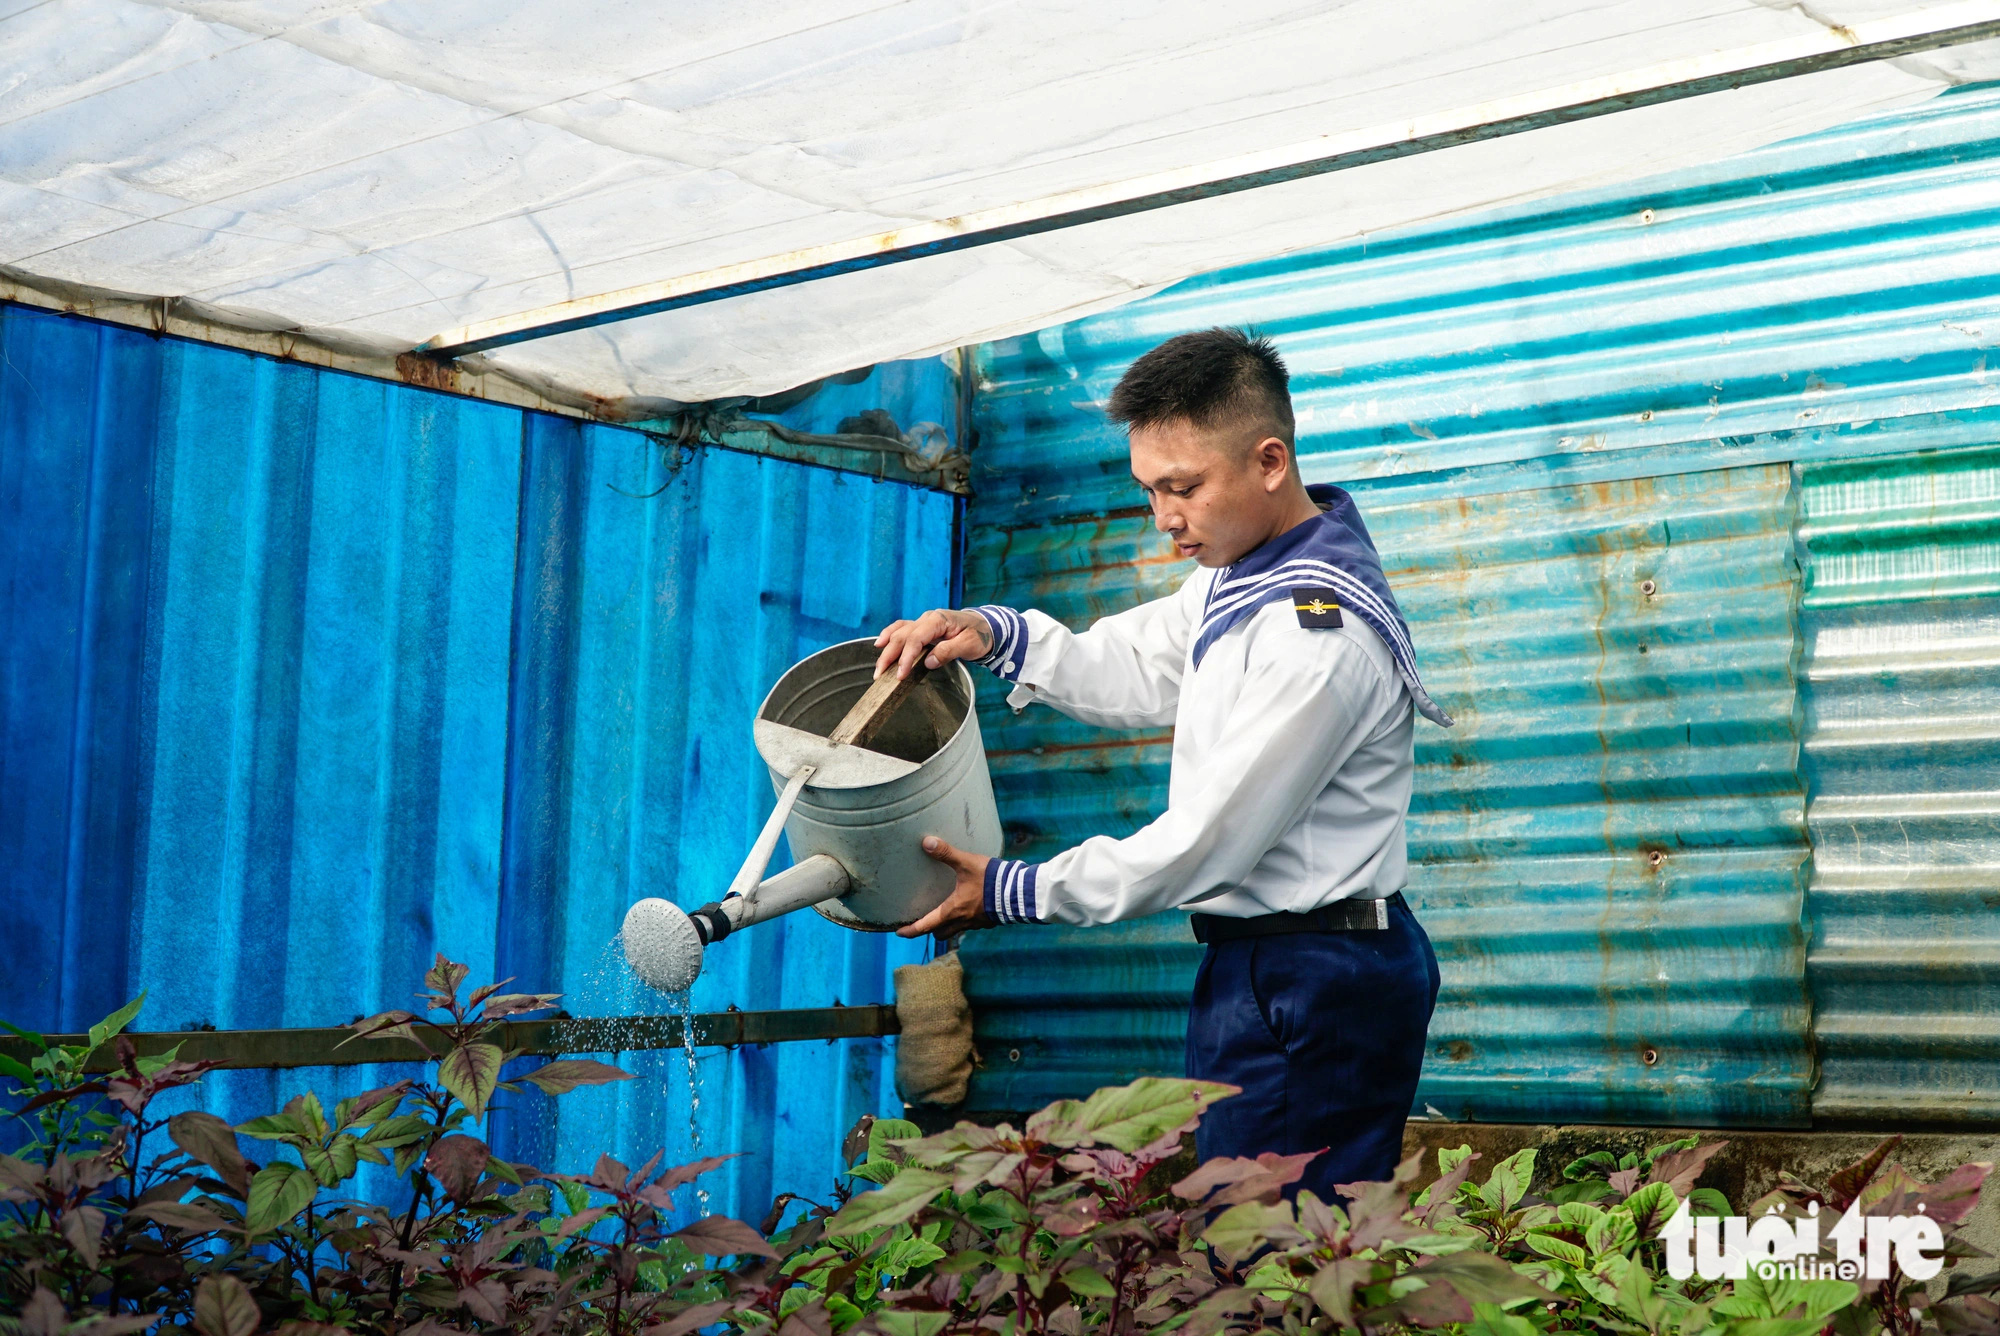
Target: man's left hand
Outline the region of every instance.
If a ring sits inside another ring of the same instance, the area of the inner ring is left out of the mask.
[[[984,911],[984,883],[989,857],[960,851],[937,836],[926,836],[922,842],[924,853],[954,869],[955,883],[950,895],[931,912],[907,927],[898,930],[899,937],[912,938],[929,935],[954,936],[967,930],[994,926]]]

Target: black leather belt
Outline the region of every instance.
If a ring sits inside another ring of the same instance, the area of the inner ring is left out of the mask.
[[[1344,900],[1306,912],[1282,912],[1247,918],[1227,917],[1196,912],[1190,916],[1197,943],[1207,943],[1291,933],[1386,930],[1390,925],[1390,907],[1406,907],[1403,896],[1398,892],[1384,899]]]

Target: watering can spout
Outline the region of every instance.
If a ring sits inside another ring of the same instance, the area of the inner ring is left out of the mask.
[[[645,984],[664,992],[679,992],[691,986],[702,968],[705,947],[738,929],[844,895],[852,883],[847,869],[831,855],[818,854],[754,886],[750,890],[701,907],[690,914],[664,899],[649,897],[634,903],[625,916],[622,934],[627,961]]]

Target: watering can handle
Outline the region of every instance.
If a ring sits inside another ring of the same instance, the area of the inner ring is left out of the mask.
[[[746,859],[729,888],[728,895],[748,895],[761,882],[789,813],[809,780],[816,772],[817,767],[809,765],[800,768],[792,777],[777,802]]]
[[[907,696],[929,673],[924,660],[935,647],[934,643],[925,649],[907,675],[901,679],[889,672],[876,677],[828,736],[833,743],[864,747],[871,741],[875,733],[890,719]]]

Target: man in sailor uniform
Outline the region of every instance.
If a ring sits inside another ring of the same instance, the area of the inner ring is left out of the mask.
[[[1269,341],[1218,328],[1171,339],[1137,360],[1114,390],[1109,417],[1128,428],[1131,468],[1161,529],[1197,567],[1175,593],[1073,631],[1040,612],[994,606],[933,611],[883,630],[878,674],[961,659],[978,662],[1015,686],[1007,700],[1017,711],[1037,699],[1084,723],[1113,728],[1175,728],[1167,809],[1126,839],[1096,836],[1040,864],[968,854],[932,838],[925,849],[957,871],[953,895],[903,935],[948,934],[1003,923],[1104,924],[1183,907],[1206,950],[1193,988],[1186,1048],[1187,1075],[1241,1086],[1243,1094],[1213,1106],[1197,1134],[1200,1157],[1321,1151],[1301,1184],[1330,1199],[1335,1185],[1390,1177],[1413,1102],[1439,977],[1430,942],[1403,899],[1415,715],[1451,726],[1419,681],[1409,634],[1359,512],[1343,490],[1304,484],[1297,464],[1287,370]]]

